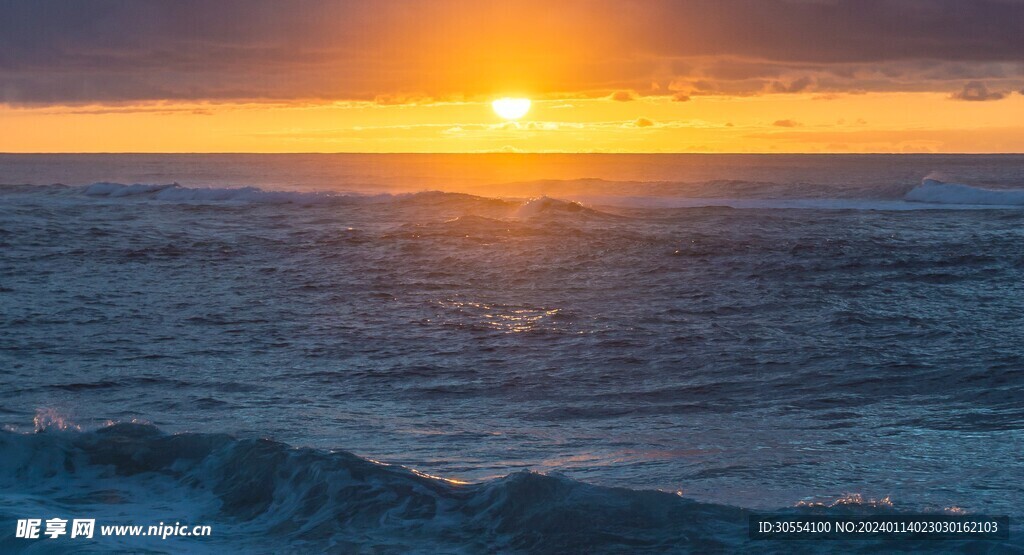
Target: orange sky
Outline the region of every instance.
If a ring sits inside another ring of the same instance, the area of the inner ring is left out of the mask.
[[[0,83],[0,152],[476,152],[480,151],[645,152],[1024,152],[1024,40],[1019,32],[1024,4],[999,1],[826,0],[689,2],[521,1],[466,2],[455,0],[361,3],[309,0],[284,7],[274,2],[40,2],[0,6]],[[504,95],[532,98],[532,110],[518,122],[505,122],[494,113],[489,102]]]
[[[5,108],[0,112],[5,131],[0,137],[0,151],[13,152],[478,152],[482,151],[655,152],[1024,152],[1024,98],[1017,96],[998,103],[955,102],[937,93],[879,93],[822,97],[812,93],[800,95],[716,96],[677,102],[668,97],[654,96],[623,102],[602,98],[534,101],[531,111],[518,123],[498,119],[487,101],[380,106],[372,103],[278,104],[181,104],[28,108]]]

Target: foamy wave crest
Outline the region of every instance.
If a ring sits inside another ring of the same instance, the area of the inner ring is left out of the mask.
[[[1024,190],[999,190],[980,188],[963,184],[947,183],[935,179],[925,178],[923,182],[905,195],[905,200],[912,202],[940,204],[975,205],[1010,206],[1024,206]]]
[[[299,551],[452,552],[601,552],[682,551],[693,546],[735,547],[745,542],[746,510],[694,502],[669,493],[594,486],[563,477],[521,472],[487,482],[470,484],[434,477],[399,466],[377,463],[348,453],[294,448],[269,440],[238,439],[222,434],[166,434],[149,424],[116,424],[90,432],[48,429],[40,433],[0,432],[0,485],[3,520],[37,514],[71,516],[68,507],[52,497],[55,490],[74,498],[73,512],[110,523],[133,524],[179,520],[212,525],[220,538],[230,538],[234,550],[247,540],[262,549]],[[193,538],[189,550],[211,547]],[[14,530],[0,532],[1,542]]]
[[[895,506],[890,496],[886,496],[879,499],[871,498],[867,498],[859,493],[849,493],[837,498],[826,500],[816,500],[812,499],[802,500],[796,504],[796,507],[804,508],[823,509],[849,508],[866,509],[891,509]]]

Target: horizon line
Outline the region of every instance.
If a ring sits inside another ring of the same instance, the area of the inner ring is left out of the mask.
[[[387,151],[383,152],[345,151],[262,152],[258,151],[86,151],[82,152],[55,151],[51,152],[0,152],[0,156],[87,155],[275,155],[426,155],[434,156],[445,155],[627,155],[708,156],[706,155],[748,156],[1017,156],[1024,155],[1024,152],[1004,152],[1000,151],[984,152],[805,152],[645,152],[585,152],[563,151],[526,151],[522,152],[508,151],[473,151],[457,152]]]

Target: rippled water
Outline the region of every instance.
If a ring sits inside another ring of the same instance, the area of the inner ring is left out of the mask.
[[[644,167],[617,167],[613,157],[544,159],[505,173],[483,162],[437,157],[438,175],[467,171],[455,189],[477,193],[391,193],[425,188],[405,183],[431,167],[420,158],[333,157],[315,175],[307,158],[293,157],[293,178],[273,185],[288,158],[257,159],[247,176],[237,157],[7,157],[0,157],[0,182],[31,184],[0,187],[0,421],[18,433],[49,425],[50,437],[1,435],[3,451],[80,452],[94,464],[105,439],[124,432],[141,441],[208,441],[200,435],[166,436],[150,427],[109,432],[51,432],[63,421],[89,431],[110,422],[148,421],[165,432],[227,433],[241,440],[266,437],[295,446],[333,449],[495,489],[517,478],[495,479],[525,468],[602,486],[661,490],[715,506],[670,505],[656,511],[692,511],[739,527],[704,540],[734,542],[746,530],[742,509],[772,510],[860,495],[865,504],[888,497],[897,509],[1021,515],[1024,354],[1024,210],[1014,202],[1024,180],[1024,157],[661,157],[643,158]],[[474,549],[538,549],[521,535],[500,541],[451,538],[435,520],[430,541]],[[10,462],[8,485],[44,505],[55,500],[44,483],[24,485],[25,469]],[[964,194],[919,182],[931,172],[946,172],[974,189]],[[674,529],[639,547],[678,548],[692,531]],[[151,187],[88,184],[107,180],[188,185]],[[584,486],[566,482],[521,485],[531,491]],[[461,500],[449,510],[466,515],[484,502]],[[592,499],[584,504],[609,518],[616,510]],[[537,192],[584,202],[525,200]],[[463,494],[430,494],[437,504]],[[338,166],[337,187],[324,185]]]

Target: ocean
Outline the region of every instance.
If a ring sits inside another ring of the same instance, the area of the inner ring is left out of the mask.
[[[197,523],[213,526],[212,538],[95,538],[75,547],[105,550],[383,553],[767,551],[910,548],[908,543],[771,544],[747,539],[747,516],[760,512],[827,514],[972,514],[1024,516],[1024,156],[936,155],[0,155],[0,467],[0,521],[65,515],[118,524]],[[941,549],[1022,549],[1016,532],[1008,542],[946,543]],[[0,544],[16,546],[13,526],[0,530]],[[42,540],[27,549],[42,553],[61,544]]]

